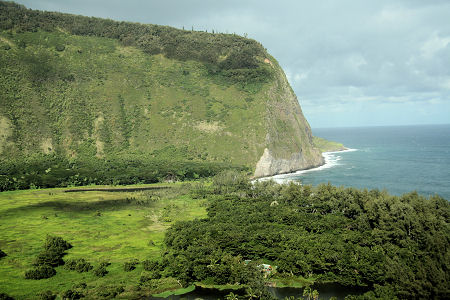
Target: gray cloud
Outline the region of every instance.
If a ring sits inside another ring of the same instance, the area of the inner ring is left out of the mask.
[[[364,113],[367,119],[374,119],[367,110],[371,109],[387,116],[399,114],[402,109],[412,112],[410,118],[402,117],[404,123],[450,123],[450,116],[450,23],[450,1],[393,0],[369,1],[347,0],[297,1],[200,1],[166,0],[162,1],[76,0],[43,0],[39,1],[23,0],[19,2],[31,8],[72,13],[145,23],[159,24],[203,30],[245,34],[261,42],[280,63],[285,70],[307,117],[314,126],[325,126],[333,112],[341,112],[344,120],[334,125],[346,125],[346,112],[360,107],[360,124],[365,126]],[[385,122],[396,123],[395,117]],[[430,119],[423,119],[427,114]]]

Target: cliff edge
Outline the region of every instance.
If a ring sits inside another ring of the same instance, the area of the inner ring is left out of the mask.
[[[290,85],[281,67],[272,59],[275,62],[270,61],[271,65],[275,68],[275,78],[267,92],[268,100],[266,104],[266,111],[265,120],[266,134],[264,151],[257,162],[254,174],[254,177],[262,177],[291,172],[303,169],[308,169],[322,165],[324,161],[320,150],[315,147],[313,142],[313,138],[309,124],[303,114],[297,98]]]
[[[193,164],[211,163],[242,167],[256,178],[315,167],[324,162],[320,152],[314,145],[309,125],[281,67],[259,42],[233,34],[200,32],[149,24],[142,24],[31,10],[11,2],[0,1],[0,160],[11,162],[33,158],[41,162],[50,159],[97,163],[122,160],[127,164],[137,165],[154,158],[166,161],[183,160]],[[185,178],[182,170],[179,176]]]

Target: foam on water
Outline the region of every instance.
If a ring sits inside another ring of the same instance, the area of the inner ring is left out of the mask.
[[[318,167],[305,170],[300,170],[295,172],[289,173],[260,178],[254,181],[261,181],[272,180],[278,183],[286,183],[293,180],[299,176],[306,173],[332,168],[340,164],[339,162],[342,158],[339,154],[346,152],[351,152],[359,150],[357,149],[347,149],[342,151],[326,152],[322,153],[325,161],[323,165]]]

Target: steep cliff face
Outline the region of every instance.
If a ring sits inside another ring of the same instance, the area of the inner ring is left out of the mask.
[[[157,25],[146,25],[28,10],[24,7],[0,1],[0,155],[5,159],[34,156],[57,155],[80,160],[93,158],[106,159],[111,156],[141,158],[147,155],[160,155],[166,151],[169,159],[174,148],[188,160],[224,162],[247,167],[255,178],[314,167],[323,162],[320,152],[313,146],[310,128],[282,69],[258,42],[235,35],[188,31]]]
[[[265,118],[266,132],[266,141],[264,151],[256,165],[254,177],[261,177],[284,173],[292,172],[297,170],[306,169],[318,166],[324,163],[320,150],[314,147],[310,126],[303,115],[298,100],[290,86],[283,71],[273,59],[269,63],[274,67],[276,75],[275,78],[267,92],[266,114]]]

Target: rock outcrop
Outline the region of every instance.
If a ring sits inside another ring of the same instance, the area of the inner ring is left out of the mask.
[[[276,78],[273,83],[267,94],[269,100],[266,104],[266,136],[265,147],[261,156],[255,167],[254,178],[292,172],[303,169],[307,169],[322,165],[324,161],[320,150],[315,147],[313,143],[313,139],[310,127],[303,114],[296,96],[289,84],[287,79],[281,67],[274,61],[271,65],[275,68]]]

